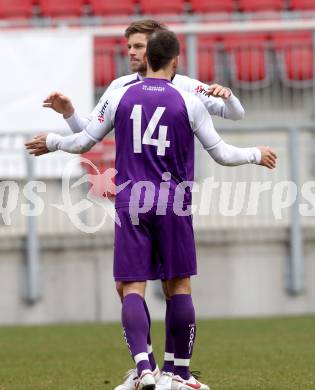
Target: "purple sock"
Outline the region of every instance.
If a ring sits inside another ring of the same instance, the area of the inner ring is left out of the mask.
[[[146,312],[143,304],[144,300],[141,296],[135,293],[124,296],[122,308],[122,323],[124,330],[124,337],[130,352],[136,363],[139,377],[143,370],[147,369],[151,370],[151,366],[149,360],[147,350],[147,337],[149,330],[149,324]]]
[[[192,354],[196,331],[195,320],[195,313],[191,295],[185,294],[176,294],[171,297],[170,320],[170,325],[172,337],[174,345],[174,374],[179,375],[184,379],[189,379],[190,375],[189,366]]]
[[[145,299],[143,302],[147,317],[149,325],[149,330],[147,338],[147,344],[149,361],[152,368],[152,371],[154,371],[157,365],[155,359],[152,346],[150,333],[151,327],[151,320],[149,310],[147,306]]]
[[[174,352],[172,338],[170,326],[170,311],[171,301],[170,299],[166,299],[166,303],[165,324],[165,345],[164,364],[162,370],[162,371],[169,372],[174,372]]]

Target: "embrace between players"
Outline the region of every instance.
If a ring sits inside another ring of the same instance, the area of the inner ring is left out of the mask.
[[[123,384],[117,386],[115,390],[145,389],[149,390],[210,389],[191,374],[189,367],[196,333],[195,314],[191,294],[190,277],[197,274],[196,256],[191,213],[191,188],[194,172],[194,137],[196,136],[213,159],[220,164],[231,166],[253,163],[273,169],[276,164],[276,154],[268,147],[239,148],[225,143],[214,129],[210,114],[234,120],[242,119],[244,111],[240,103],[230,90],[217,84],[208,86],[196,80],[176,74],[180,49],[176,35],[164,26],[153,20],[143,20],[131,24],[127,29],[125,35],[128,41],[128,54],[133,74],[114,80],[110,85],[89,117],[81,118],[75,111],[69,98],[58,92],[52,93],[44,102],[44,107],[51,108],[63,115],[74,134],[66,137],[51,133],[35,137],[25,144],[30,153],[37,156],[58,150],[74,153],[86,152],[114,128],[116,143],[116,184],[130,183],[116,195],[115,206],[122,226],[115,226],[114,275],[117,290],[122,302],[122,321],[124,336],[136,367],[129,372]],[[166,302],[165,329],[166,333],[164,363],[160,371],[155,361],[150,336],[150,314],[144,298],[146,281],[161,279]],[[133,199],[131,188],[139,185],[140,190],[137,199]],[[133,221],[133,206],[143,211]],[[180,194],[176,191],[179,187],[183,189]]]

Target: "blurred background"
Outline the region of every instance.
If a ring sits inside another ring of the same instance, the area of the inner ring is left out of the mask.
[[[108,217],[103,224],[104,210],[97,186],[102,184],[95,178],[93,188],[87,183],[70,187],[68,201],[62,195],[62,174],[72,157],[60,152],[35,159],[26,155],[22,144],[34,134],[51,131],[69,133],[66,122],[57,113],[41,108],[42,100],[56,89],[69,96],[80,115],[88,115],[112,80],[128,73],[127,43],[122,34],[130,22],[143,18],[154,18],[164,22],[179,35],[182,51],[179,72],[208,83],[219,83],[232,89],[245,108],[246,116],[242,121],[213,118],[216,128],[227,142],[240,146],[270,145],[278,153],[278,167],[273,172],[258,166],[231,168],[220,167],[196,144],[196,180],[200,190],[195,193],[194,202],[197,207],[194,220],[199,269],[199,275],[193,279],[193,293],[199,318],[315,313],[315,136],[314,131],[315,83],[314,78],[315,0],[115,0],[0,0],[0,47],[2,60],[0,66],[0,193],[1,197],[0,230],[0,324],[24,324],[85,321],[111,321],[120,319],[120,306],[112,276],[113,223]],[[114,166],[115,147],[113,138],[109,138],[86,155],[101,171]],[[148,303],[154,319],[164,318],[164,305],[159,284],[150,282],[148,288]],[[85,226],[102,228],[93,233],[83,233],[71,219],[71,208],[89,195],[90,203],[78,216]],[[85,174],[96,174],[92,166],[74,160],[71,185]],[[258,198],[254,212],[249,209],[249,199]],[[294,203],[294,188],[288,182],[296,183],[297,198]],[[70,202],[64,211],[54,206]],[[217,189],[211,191],[211,179],[218,183]],[[301,215],[301,205],[308,215]]]

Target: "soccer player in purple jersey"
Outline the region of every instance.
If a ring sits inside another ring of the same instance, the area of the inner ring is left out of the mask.
[[[40,155],[49,151],[62,150],[72,153],[79,153],[88,150],[114,127],[117,147],[116,166],[117,170],[116,185],[128,184],[116,197],[116,209],[122,225],[115,227],[114,278],[122,283],[123,291],[122,323],[126,340],[137,367],[136,389],[155,389],[156,382],[148,355],[147,342],[149,323],[144,302],[146,280],[156,279],[157,267],[162,266],[170,298],[169,307],[169,318],[174,354],[174,368],[170,380],[169,389],[195,389],[208,390],[208,386],[201,383],[192,376],[189,370],[196,330],[194,309],[191,296],[190,277],[197,273],[195,248],[190,210],[191,202],[191,184],[193,180],[194,144],[194,134],[214,160],[223,165],[231,166],[252,163],[274,168],[276,163],[276,155],[267,147],[239,148],[226,144],[219,136],[213,126],[211,118],[204,106],[196,97],[177,88],[170,82],[178,63],[179,46],[176,35],[169,31],[158,31],[149,40],[147,51],[149,67],[147,76],[144,80],[112,92],[96,118],[80,133],[65,137],[53,133],[36,137],[26,145],[31,154]],[[156,251],[159,255],[160,265],[153,255]]]
[[[90,115],[85,118],[80,117],[76,112],[69,98],[60,93],[55,92],[48,97],[44,102],[44,106],[51,108],[63,115],[71,129],[75,133],[84,130],[94,117],[98,116],[99,112],[108,98],[108,94],[115,89],[137,82],[145,77],[147,70],[147,64],[145,56],[148,37],[157,30],[166,29],[164,25],[154,20],[141,20],[131,23],[125,32],[125,36],[128,40],[128,54],[131,70],[135,73],[118,78],[111,83]],[[244,114],[244,110],[238,99],[234,96],[231,90],[218,84],[213,84],[209,86],[201,82],[179,74],[175,74],[172,79],[173,84],[180,88],[197,96],[202,102],[210,114],[233,120],[238,120],[243,118]],[[169,296],[165,281],[162,284],[166,300],[166,313],[165,346],[164,363],[161,372],[161,377],[160,382],[169,383],[169,378],[168,373],[173,371],[174,354],[171,333],[168,325],[169,307]],[[137,376],[136,370],[129,370],[129,374],[123,384],[115,388],[115,390],[133,390]],[[155,361],[149,331],[148,340],[148,348],[150,361],[154,371],[157,377],[160,373]],[[116,284],[116,288],[122,300],[122,283],[118,281]],[[149,312],[145,301],[143,301],[148,315],[148,321],[150,322]]]

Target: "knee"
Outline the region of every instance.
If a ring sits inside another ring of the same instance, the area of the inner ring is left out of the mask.
[[[123,283],[121,282],[116,282],[116,290],[119,296],[121,301],[123,300]]]
[[[167,290],[170,297],[176,294],[191,294],[191,289],[190,278],[185,277],[187,278],[177,278],[167,281]]]
[[[162,281],[162,287],[164,295],[166,300],[170,300],[171,298],[171,296],[168,289],[167,283],[166,281]]]

